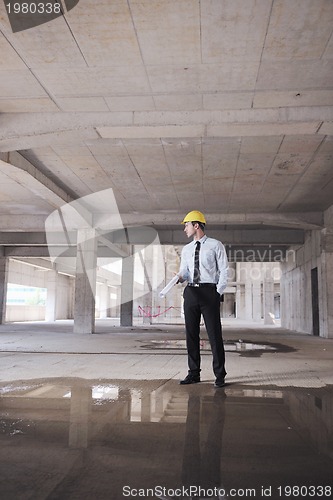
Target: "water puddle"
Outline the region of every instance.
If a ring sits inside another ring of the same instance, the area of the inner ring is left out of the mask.
[[[251,341],[239,339],[238,341],[224,340],[225,352],[235,352],[244,356],[253,356],[251,357],[259,356],[266,352],[291,352],[296,350],[288,346],[277,343],[255,343]],[[186,340],[172,340],[168,339],[166,340],[154,340],[144,341],[144,343],[141,347],[146,349],[169,350],[186,350]],[[208,340],[201,339],[200,344],[201,350],[203,354],[211,351],[210,344]]]
[[[192,491],[192,496],[200,498],[198,487],[209,498],[243,497],[247,496],[281,498],[281,489],[291,485],[301,485],[309,491],[324,486],[328,494],[333,463],[333,424],[331,416],[333,389],[286,388],[240,385],[232,385],[217,390],[210,384],[198,384],[194,386],[180,386],[176,380],[113,380],[47,379],[0,386],[0,426],[1,496],[7,500],[35,498],[53,500],[64,498],[71,499],[105,498],[118,500],[123,497],[166,498],[189,498],[187,492]],[[244,491],[252,489],[252,494],[245,495]],[[268,493],[262,496],[262,487]]]

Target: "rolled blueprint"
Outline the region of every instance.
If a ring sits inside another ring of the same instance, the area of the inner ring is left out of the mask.
[[[177,275],[173,277],[165,287],[161,290],[159,294],[160,298],[164,298],[165,296],[170,290],[178,281],[179,280],[179,276]]]

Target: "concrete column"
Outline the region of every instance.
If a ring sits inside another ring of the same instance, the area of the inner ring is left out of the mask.
[[[123,259],[122,264],[121,296],[120,315],[120,326],[133,326],[133,295],[134,273],[134,262],[133,249],[131,246],[131,256]]]
[[[245,286],[245,319],[248,320],[252,320],[253,318],[252,294],[252,285],[251,281],[249,277],[246,277]]]
[[[253,321],[260,322],[261,320],[262,298],[261,295],[261,276],[262,272],[261,267],[261,263],[253,263],[251,267],[252,291],[252,295]]]
[[[242,287],[239,283],[237,286],[236,284],[236,317],[239,319],[243,318],[244,314],[244,305],[242,299]]]
[[[252,286],[253,302],[253,321],[258,322],[262,321],[261,320],[261,282],[259,281],[254,281]]]
[[[68,319],[74,319],[74,315],[75,297],[75,278],[70,278],[69,284],[69,288],[68,307]]]
[[[153,246],[153,289],[157,291],[158,287],[160,291],[166,282],[166,267],[165,262],[167,261],[166,250],[170,247],[167,245],[163,245],[163,259],[164,265],[160,265],[160,262],[158,256],[158,250],[157,246]],[[165,310],[166,298],[161,299],[156,292],[153,296],[153,304],[158,311]],[[158,316],[152,319],[152,323],[160,323],[162,320],[162,316]],[[169,293],[173,293],[172,289]]]
[[[110,290],[107,284],[104,284],[100,285],[100,318],[107,318],[109,314],[110,302]]]
[[[245,319],[245,288],[243,283],[242,282],[242,278],[241,263],[237,262],[236,264],[235,262],[235,271],[234,280],[236,284],[236,292],[235,296],[236,304],[236,317],[239,319]],[[233,281],[233,279],[230,280]]]
[[[49,322],[54,322],[58,318],[56,317],[57,311],[57,285],[58,273],[54,270],[50,270],[47,274],[47,294],[46,305],[45,320]]]
[[[0,254],[0,324],[4,324],[6,316],[6,303],[7,294],[8,272],[8,258],[7,258]],[[0,251],[3,255],[3,249],[0,249]]]
[[[76,279],[75,286],[74,321],[74,333],[94,333],[95,327],[95,302],[96,280],[97,252],[97,240],[95,230],[91,228],[87,229],[79,229],[77,237]]]
[[[325,264],[323,274],[323,279],[326,281],[325,286],[325,305],[322,300],[320,305],[325,312],[325,317],[322,326],[321,330],[320,335],[327,338],[333,338],[333,278],[332,280],[333,272],[333,253],[325,253]]]
[[[320,258],[318,264],[320,265],[321,271],[319,275],[319,303],[320,325],[319,333],[321,337],[333,338],[333,256],[333,206],[327,212],[330,217],[325,216],[325,221],[329,227],[322,231],[321,250]]]
[[[148,306],[147,310],[151,312],[150,316],[143,316],[143,324],[152,324],[152,311],[155,310],[154,309],[151,278],[153,274],[153,247],[151,246],[145,248],[142,252],[144,255],[143,263],[144,267],[144,290],[145,294],[144,296],[145,306]]]
[[[110,286],[109,288],[110,308],[110,317],[115,318],[119,316],[119,309],[120,299],[119,299],[121,291],[121,287],[117,286]]]
[[[182,289],[179,285],[175,285],[167,294],[164,299],[159,298],[158,294],[155,294],[155,301],[158,308],[155,308],[156,312],[161,314],[155,320],[156,322],[163,323],[174,323],[179,321],[183,322],[182,316],[183,314],[183,304]],[[164,266],[160,265],[158,259],[156,262],[156,275],[159,275],[159,289],[163,288],[174,276],[179,270],[180,260],[179,256],[174,247],[170,245],[164,247]]]
[[[266,269],[263,286],[263,291],[264,313],[264,324],[274,324],[274,319],[275,315],[274,313],[275,309],[274,298],[274,281],[271,274],[270,269]]]

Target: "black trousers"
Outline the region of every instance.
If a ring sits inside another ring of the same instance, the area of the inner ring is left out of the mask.
[[[225,354],[222,335],[222,331],[220,313],[220,296],[215,287],[193,287],[187,286],[184,291],[184,308],[188,362],[189,373],[197,376],[200,372],[201,359],[200,352],[200,322],[202,314],[204,320],[211,347],[213,358],[213,371],[216,378],[222,379],[226,376],[225,363]]]

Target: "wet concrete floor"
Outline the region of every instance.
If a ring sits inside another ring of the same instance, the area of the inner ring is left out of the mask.
[[[210,384],[204,383],[181,387],[176,380],[96,380],[51,378],[0,383],[0,498],[6,500],[110,499],[137,498],[167,499],[172,498],[330,498],[333,469],[333,387],[305,388],[228,384],[224,389],[216,389]]]
[[[333,339],[320,339],[276,328],[223,321],[226,353],[227,385],[222,389],[214,389],[211,354],[206,336],[202,336],[202,383],[191,386],[180,386],[178,381],[186,375],[187,365],[183,326],[145,326],[118,329],[107,321],[97,323],[97,335],[75,335],[69,322],[17,324],[0,325],[0,500],[97,500],[193,498],[324,499],[331,497],[333,482]]]

